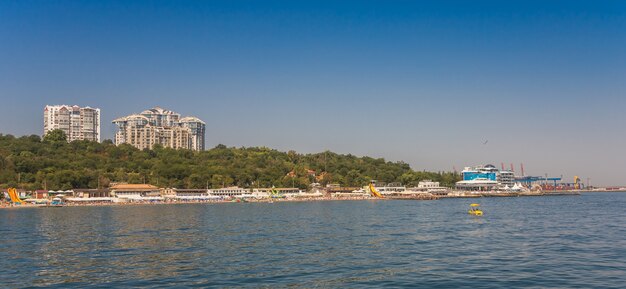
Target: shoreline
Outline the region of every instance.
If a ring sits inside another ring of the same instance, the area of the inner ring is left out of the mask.
[[[43,204],[24,204],[11,206],[6,203],[0,204],[0,209],[12,209],[35,208],[49,208],[72,207],[95,207],[124,206],[134,206],[157,205],[178,205],[191,204],[206,205],[225,204],[248,203],[267,203],[269,204],[283,202],[316,202],[339,201],[353,201],[384,200],[393,200],[385,198],[383,199],[375,198],[304,198],[300,199],[271,199],[273,200],[266,199],[258,200],[236,201],[229,200],[227,201],[167,201],[145,202],[95,202],[91,203],[85,202],[68,202],[61,206],[54,206]]]
[[[473,199],[478,198],[507,197],[530,197],[553,196],[572,196],[579,195],[583,192],[587,193],[589,191],[558,191],[554,192],[532,193],[471,193],[440,195],[410,196],[405,197],[397,196],[381,198],[367,197],[327,197],[305,198],[275,199],[254,199],[243,201],[230,200],[210,201],[163,201],[151,202],[147,201],[141,202],[80,202],[68,202],[61,206],[53,206],[41,204],[31,204],[11,205],[7,203],[0,204],[0,210],[5,209],[45,208],[72,207],[97,207],[120,206],[170,205],[177,205],[190,204],[207,205],[237,203],[266,203],[270,204],[284,202],[317,202],[340,201],[392,201],[396,200],[431,201],[442,199],[461,198]],[[594,191],[589,193],[616,192],[618,191]]]

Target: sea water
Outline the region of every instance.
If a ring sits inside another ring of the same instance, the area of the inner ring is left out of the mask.
[[[445,199],[434,201],[339,201],[121,206],[7,209],[0,211],[0,286],[9,288],[46,286],[53,287],[261,287],[429,287],[448,288],[471,287],[500,288],[523,287],[571,287],[601,288],[626,286],[626,193],[584,193],[578,196],[520,197],[465,199]],[[467,214],[469,203],[479,202],[485,213],[481,218]]]

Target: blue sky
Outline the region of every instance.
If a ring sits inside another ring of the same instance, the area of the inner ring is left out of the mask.
[[[595,185],[626,185],[626,115],[626,3],[619,1],[139,1],[0,1],[0,98],[1,102],[0,133],[20,135],[42,133],[42,108],[47,104],[75,104],[102,108],[102,136],[110,139],[115,132],[110,120],[158,105],[186,115],[193,115],[207,121],[207,145],[260,146],[303,152],[333,151],[407,161],[415,170],[445,170],[483,163],[524,163],[528,174],[590,178]]]

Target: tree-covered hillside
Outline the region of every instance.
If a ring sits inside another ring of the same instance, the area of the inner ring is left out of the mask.
[[[416,185],[419,180],[431,179],[449,186],[458,180],[458,175],[447,173],[415,172],[404,162],[389,162],[379,158],[361,157],[325,152],[314,154],[299,154],[293,151],[283,152],[263,147],[237,148],[220,145],[206,151],[175,150],[157,146],[150,150],[139,150],[129,145],[115,146],[109,139],[103,142],[77,141],[66,143],[64,134],[57,131],[47,135],[43,140],[37,135],[18,137],[0,134],[0,187],[17,187],[32,190],[36,189],[63,190],[75,188],[88,188],[107,187],[111,182],[148,183],[162,187],[191,188],[215,188],[232,185],[244,187],[307,187],[311,182],[328,183],[338,183],[344,186],[363,186],[373,179],[386,183],[400,182],[406,185]]]

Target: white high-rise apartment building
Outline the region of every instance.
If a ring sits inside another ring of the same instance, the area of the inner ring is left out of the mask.
[[[188,149],[200,151],[205,149],[204,141],[206,124],[201,120],[195,117],[187,117],[181,118],[180,114],[159,107],[155,107],[139,114],[135,114],[119,118],[112,122],[117,125],[118,129],[115,135],[115,141],[116,145],[126,143],[141,149],[151,149],[155,144],[159,144],[165,147]]]
[[[205,136],[206,124],[201,120],[195,117],[185,117],[179,120],[179,125],[182,127],[189,128],[191,132],[191,142],[190,144],[193,150],[205,150]]]
[[[96,141],[100,142],[100,108],[83,107],[66,105],[47,105],[44,109],[44,136],[51,130],[59,129],[65,132],[68,142],[76,140],[83,140]]]

